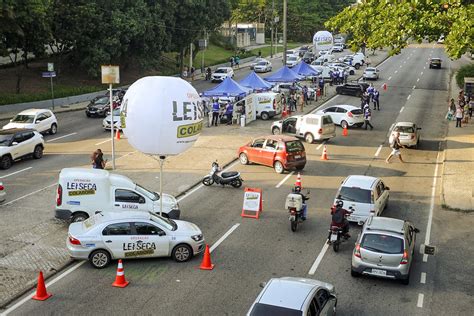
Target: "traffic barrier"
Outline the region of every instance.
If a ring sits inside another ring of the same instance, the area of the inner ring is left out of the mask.
[[[383,85],[383,90],[386,91],[387,89],[387,85],[385,82]]]
[[[242,210],[241,217],[255,218],[258,219],[260,214],[263,210],[262,203],[262,190],[258,188],[245,188],[244,193],[244,197],[243,206]],[[253,212],[253,214],[248,214],[248,212]]]
[[[117,129],[116,136],[116,140],[120,140],[120,131],[121,130]]]
[[[325,145],[321,156],[321,160],[330,160],[328,159],[327,150],[327,146]]]
[[[119,259],[118,264],[116,276],[116,278],[112,286],[117,287],[123,288],[126,287],[129,283],[125,278],[123,265],[121,259]]]
[[[298,171],[297,178],[295,184],[295,186],[298,186],[302,188],[301,176],[299,172]]]
[[[205,270],[211,270],[213,269],[215,265],[213,263],[212,265],[210,254],[209,245],[206,245],[204,254],[202,262],[200,266],[200,269]]]
[[[344,136],[348,136],[348,131],[347,126],[344,126],[342,134]]]
[[[43,301],[47,299],[53,295],[47,292],[45,283],[42,271],[40,271],[39,274],[37,287],[36,294],[31,298],[35,300]]]

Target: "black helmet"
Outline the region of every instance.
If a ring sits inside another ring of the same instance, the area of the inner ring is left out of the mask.
[[[343,207],[343,205],[344,205],[342,200],[336,200],[335,205],[337,207]]]
[[[299,192],[297,193],[301,192],[301,186],[295,186],[294,188],[294,192]]]

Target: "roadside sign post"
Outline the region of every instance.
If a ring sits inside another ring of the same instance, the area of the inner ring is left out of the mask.
[[[110,108],[111,122],[110,121],[111,128],[111,133],[112,155],[112,169],[115,170],[115,155],[114,132],[113,109],[113,92],[112,88],[114,83],[116,84],[120,83],[119,66],[114,66],[111,65],[107,66],[101,66],[102,84],[109,84],[109,98]]]
[[[54,70],[54,63],[48,63],[47,66],[47,72],[43,72],[42,75],[43,78],[50,78],[51,91],[52,97],[52,111],[54,111],[55,110],[54,95],[53,81],[53,77],[56,77],[56,74]]]

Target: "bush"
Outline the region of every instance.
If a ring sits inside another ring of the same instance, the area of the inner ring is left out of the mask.
[[[467,65],[461,67],[456,74],[456,81],[460,89],[463,89],[464,87],[464,78],[467,77],[474,77],[474,63]]]

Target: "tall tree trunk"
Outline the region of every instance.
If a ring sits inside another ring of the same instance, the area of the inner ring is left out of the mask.
[[[180,76],[182,75],[184,67],[184,48],[181,48],[179,58],[179,62]]]
[[[16,73],[16,94],[20,94],[21,90],[22,71],[21,69],[18,69]],[[20,68],[22,67],[20,66],[19,66]]]

